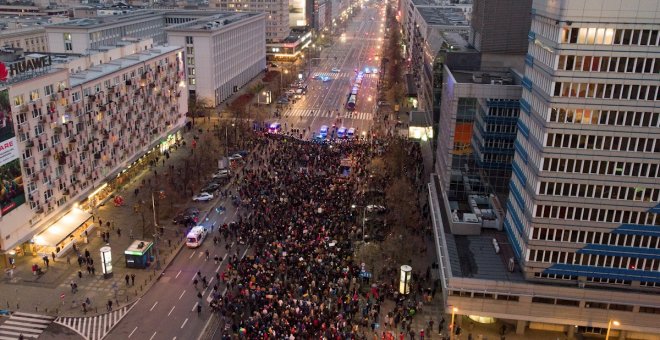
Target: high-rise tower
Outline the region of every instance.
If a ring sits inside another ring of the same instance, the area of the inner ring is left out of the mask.
[[[527,279],[592,286],[614,286],[624,288],[653,290],[660,286],[660,148],[660,2],[637,0],[535,0],[530,31],[520,115],[505,226],[517,257]]]

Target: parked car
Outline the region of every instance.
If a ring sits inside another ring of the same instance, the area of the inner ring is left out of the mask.
[[[367,205],[366,208],[367,212],[374,212],[379,214],[387,212],[387,208],[385,206],[381,205],[375,205],[371,204],[373,205]]]
[[[214,197],[214,195],[210,193],[206,192],[201,192],[201,193],[197,195],[192,198],[193,201],[209,201],[213,199]]]
[[[347,137],[349,138],[353,138],[355,133],[355,129],[353,128],[349,128],[347,132]]]
[[[346,136],[347,129],[344,127],[340,127],[337,131],[337,137],[340,138],[345,138]]]
[[[182,224],[197,223],[199,218],[200,211],[198,208],[194,207],[189,207],[175,215],[173,219],[173,223],[176,224]]]
[[[228,158],[230,161],[239,160],[243,158],[244,157],[237,153],[230,155]]]
[[[203,188],[202,189],[203,192],[214,192],[219,189],[221,185],[218,183],[210,182]]]
[[[279,133],[281,129],[281,124],[278,122],[274,122],[269,125],[268,133]]]
[[[340,69],[335,67],[336,68],[332,68],[331,71],[333,73],[339,73],[340,71]]]
[[[215,179],[221,178],[225,178],[229,177],[230,173],[230,170],[228,169],[222,169],[213,174],[212,178]]]

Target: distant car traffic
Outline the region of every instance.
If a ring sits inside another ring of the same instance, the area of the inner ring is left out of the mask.
[[[340,69],[335,67],[336,68],[332,68],[331,71],[333,73],[339,73],[340,71]]]
[[[193,201],[209,201],[213,199],[214,197],[214,195],[210,193],[206,192],[203,192],[197,195],[192,198]]]
[[[324,137],[327,136],[328,131],[328,127],[327,125],[323,125],[320,127],[319,134],[320,135]]]
[[[337,131],[337,137],[340,138],[345,138],[346,136],[347,129],[344,127],[340,127]]]
[[[355,133],[355,129],[353,128],[349,128],[347,131],[347,137],[349,138],[353,138]]]

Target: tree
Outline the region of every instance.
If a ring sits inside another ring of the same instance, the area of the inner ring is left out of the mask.
[[[193,126],[194,124],[195,117],[202,117],[208,115],[206,114],[211,114],[213,107],[210,100],[206,98],[201,98],[194,96],[189,96],[188,104],[189,116],[192,117]]]

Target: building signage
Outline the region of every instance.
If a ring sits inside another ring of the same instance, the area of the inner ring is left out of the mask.
[[[31,71],[35,71],[52,65],[51,56],[41,56],[41,57],[19,61],[8,65],[9,67],[9,72],[10,76],[14,76]]]
[[[9,100],[9,91],[6,89],[0,91],[0,216],[5,216],[16,208],[25,203],[25,194],[20,162],[20,153],[18,147],[17,139],[15,136],[13,116],[11,113],[11,106]]]

